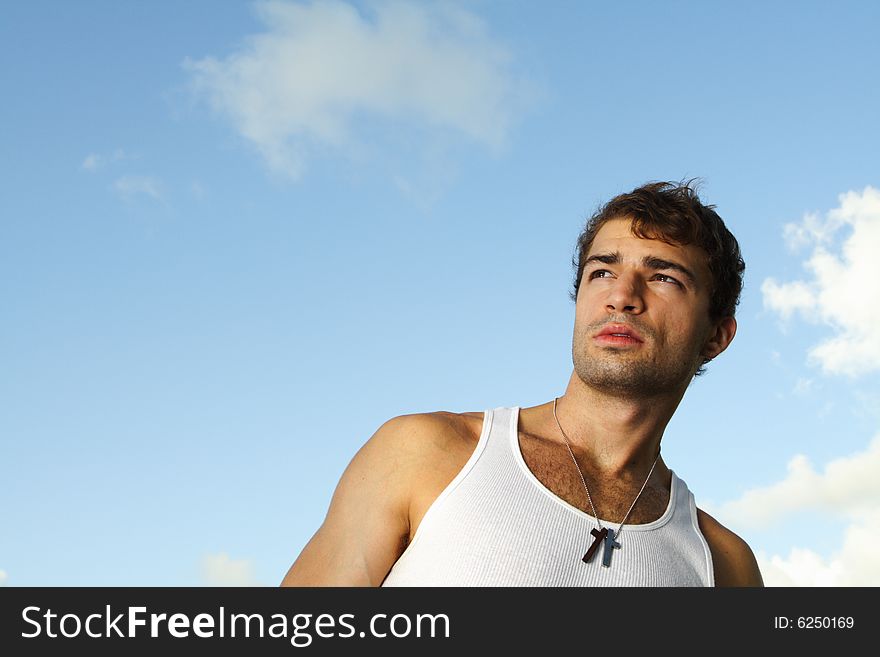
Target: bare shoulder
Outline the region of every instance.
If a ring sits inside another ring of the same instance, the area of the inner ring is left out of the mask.
[[[436,456],[438,452],[455,454],[463,449],[471,451],[479,436],[483,413],[455,413],[444,411],[435,411],[396,416],[384,423],[371,440],[377,443],[376,448],[400,450],[412,457]]]
[[[387,475],[396,481],[406,502],[410,524],[417,524],[426,506],[448,483],[463,466],[473,452],[479,438],[482,422],[482,413],[455,413],[444,411],[436,411],[396,416],[385,422],[361,450],[371,453],[368,460],[384,462]]]
[[[394,416],[382,424],[360,449],[354,458],[354,462],[371,469],[379,467],[385,476],[401,482],[422,476],[426,467],[430,470],[440,469],[445,462],[457,463],[463,455],[467,459],[479,439],[482,413],[455,413],[444,411],[435,411]]]
[[[398,431],[406,442],[410,457],[407,463],[407,491],[408,541],[412,540],[427,511],[441,493],[462,469],[472,455],[479,440],[483,423],[483,413],[453,413],[445,411],[427,413],[401,417],[396,420],[400,425],[409,427]]]
[[[410,540],[427,498],[442,482],[467,450],[468,425],[454,413],[437,412],[396,416],[385,422],[362,446],[350,461],[334,491],[325,520],[297,558],[282,582],[283,586],[346,586],[379,585]]]
[[[716,587],[759,587],[764,585],[757,561],[750,547],[743,539],[720,523],[712,516],[698,508],[697,513],[699,527],[709,546],[713,561]]]

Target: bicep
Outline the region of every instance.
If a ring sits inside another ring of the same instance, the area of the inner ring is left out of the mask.
[[[408,505],[409,487],[407,474],[412,468],[412,460],[401,443],[405,438],[406,423],[395,418],[384,424],[358,452],[346,468],[335,490],[324,522],[302,551],[282,581],[281,586],[378,586],[404,548],[408,535]]]

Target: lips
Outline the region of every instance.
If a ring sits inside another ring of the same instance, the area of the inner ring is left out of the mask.
[[[643,342],[642,336],[630,326],[626,324],[616,323],[611,323],[606,325],[596,334],[595,338],[602,338],[606,341],[617,341],[630,343],[633,342]]]

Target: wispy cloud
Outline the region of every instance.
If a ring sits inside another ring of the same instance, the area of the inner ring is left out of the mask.
[[[91,153],[82,161],[81,168],[86,170],[93,171],[97,169],[101,162],[101,157],[97,154]]]
[[[795,512],[808,510],[846,519],[858,519],[880,507],[880,434],[877,434],[864,451],[829,461],[821,472],[816,470],[805,456],[797,455],[788,462],[786,477],[776,483],[747,491],[737,500],[723,504],[717,511],[720,517],[738,526],[758,528],[766,527]]]
[[[8,576],[5,570],[0,569],[0,587],[5,586],[8,579]]]
[[[880,190],[868,186],[862,192],[850,191],[839,196],[839,207],[830,211],[824,219],[814,214],[807,214],[800,224],[790,224],[785,227],[785,238],[790,247],[795,248],[812,245],[812,254],[803,264],[811,274],[811,279],[780,283],[768,277],[762,284],[764,306],[776,312],[785,320],[797,315],[812,323],[820,322],[832,328],[833,336],[812,347],[808,358],[820,364],[825,373],[855,376],[880,370],[880,259],[876,256],[880,241]],[[834,240],[845,227],[851,231],[835,250]]]
[[[793,548],[786,557],[776,555],[768,556],[761,551],[756,555],[766,586],[880,586],[880,561],[877,557],[877,546],[880,542],[880,512],[874,512],[849,525],[845,531],[840,549],[826,559],[814,551],[806,548]]]
[[[117,179],[113,184],[114,190],[125,200],[131,200],[138,196],[145,196],[150,197],[156,200],[163,200],[163,184],[156,178],[151,176],[137,175],[126,175]]]
[[[202,580],[206,586],[260,586],[253,576],[253,567],[250,561],[245,559],[233,559],[226,553],[207,554],[202,558],[201,567]]]
[[[786,477],[775,483],[747,491],[740,498],[717,507],[706,505],[707,510],[724,522],[738,528],[757,530],[777,524],[800,511],[834,520],[843,520],[847,523],[839,550],[826,558],[807,547],[793,547],[787,556],[771,555],[759,550],[756,555],[766,584],[770,586],[841,586],[880,585],[880,561],[876,556],[876,545],[880,540],[880,452],[880,433],[863,451],[832,460],[820,471],[816,470],[804,455],[795,456],[788,464]]]
[[[800,396],[806,396],[815,390],[815,381],[812,379],[803,377],[799,377],[795,383],[793,391],[793,394]]]
[[[96,153],[91,153],[86,156],[81,163],[80,168],[90,172],[94,172],[110,163],[116,162],[131,157],[122,149],[117,149],[111,154],[107,155]]]
[[[271,1],[259,3],[257,11],[267,30],[246,39],[241,48],[222,59],[211,57],[183,62],[198,95],[207,99],[214,110],[229,118],[238,132],[259,151],[271,168],[296,179],[304,172],[310,152],[328,147],[339,150],[357,148],[356,121],[360,118],[389,120],[430,129],[452,130],[493,149],[504,144],[525,103],[524,87],[510,72],[511,56],[507,49],[492,37],[483,21],[469,11],[443,4],[390,2],[369,3],[367,12],[339,0],[312,3]]]
[[[208,194],[208,190],[201,182],[197,181],[193,181],[190,185],[190,192],[192,196],[196,199],[200,201],[204,200]]]

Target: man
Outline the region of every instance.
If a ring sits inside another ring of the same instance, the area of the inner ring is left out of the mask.
[[[694,496],[660,456],[661,436],[694,376],[729,346],[737,330],[734,314],[741,290],[744,267],[737,242],[711,207],[703,205],[689,184],[652,183],[612,199],[590,219],[579,239],[575,258],[573,371],[563,396],[538,406],[489,409],[482,413],[439,412],[398,416],[383,424],[354,457],[339,482],[325,520],[288,571],[281,586],[424,585],[475,586],[763,586],[753,552],[743,540],[694,505]]]

